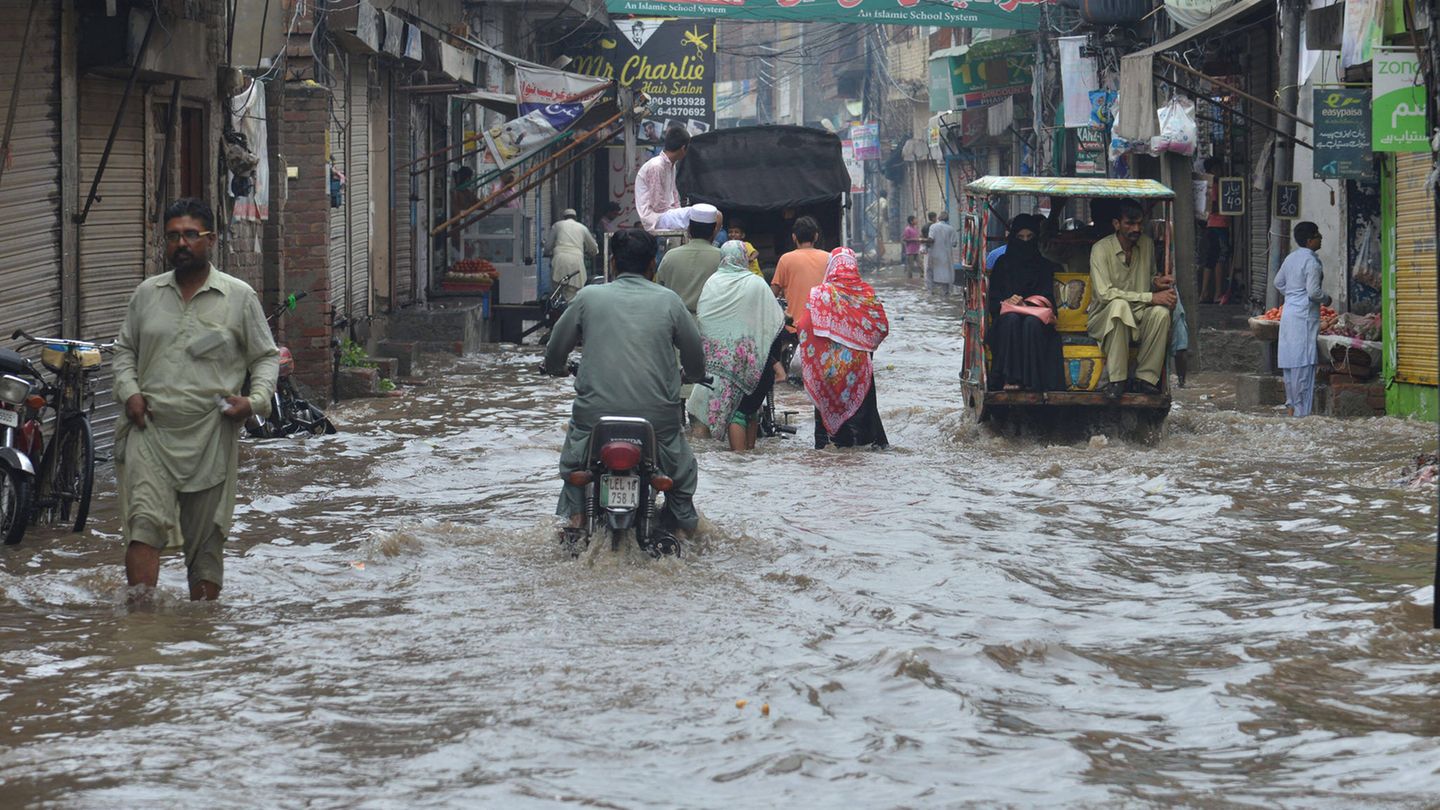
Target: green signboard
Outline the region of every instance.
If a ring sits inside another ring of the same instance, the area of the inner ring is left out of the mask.
[[[1426,87],[1414,49],[1389,49],[1377,48],[1374,53],[1373,64],[1374,97],[1372,109],[1372,131],[1373,149],[1378,152],[1424,152],[1430,149],[1426,129],[1427,112]]]
[[[970,109],[995,104],[1010,96],[1029,93],[1032,85],[1035,54],[1029,47],[1028,38],[1022,38],[1025,49],[987,54],[968,53],[963,56],[949,57],[951,85],[953,96],[952,109]]]
[[[1047,0],[834,0],[605,0],[606,11],[612,15],[669,16],[688,18],[710,17],[731,20],[751,20],[808,21],[948,27],[993,28],[1016,30],[1035,30],[1040,27],[1042,6]]]
[[[1320,88],[1314,90],[1313,105],[1315,122],[1313,167],[1314,177],[1321,179],[1347,179],[1362,180],[1373,179],[1374,171],[1370,139],[1371,135],[1370,92],[1368,88]]]

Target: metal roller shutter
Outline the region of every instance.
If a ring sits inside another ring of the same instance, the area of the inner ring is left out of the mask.
[[[348,315],[346,307],[348,289],[346,260],[348,252],[346,236],[346,214],[354,196],[354,190],[347,153],[346,144],[348,122],[344,88],[338,88],[332,95],[332,117],[329,134],[329,158],[334,167],[347,177],[347,184],[343,192],[341,207],[330,208],[329,274],[330,278],[330,301],[335,312]]]
[[[395,288],[393,295],[393,306],[398,309],[414,302],[413,248],[412,241],[417,231],[417,224],[413,221],[412,184],[408,163],[416,158],[413,105],[402,94],[396,93],[399,110],[392,109],[395,145],[394,203],[392,213],[393,253]]]
[[[55,5],[41,2],[25,55],[26,62],[10,145],[10,158],[0,179],[0,318],[1,339],[8,346],[8,334],[19,326],[34,335],[51,336],[61,333],[60,286],[60,181],[61,163],[58,112]],[[0,0],[0,14],[10,22],[0,28],[0,132],[9,108],[19,56],[31,5],[30,0]]]
[[[146,251],[146,132],[144,123],[145,89],[136,86],[129,100],[98,190],[98,198],[80,228],[78,257],[80,338],[109,342],[117,337],[132,293],[144,278]],[[97,171],[123,93],[124,81],[85,75],[79,82],[79,174],[81,206]],[[98,379],[94,425],[97,446],[108,446],[118,409],[109,396],[112,379],[108,364]]]
[[[1435,260],[1437,237],[1434,199],[1425,191],[1424,182],[1430,168],[1431,154],[1427,153],[1403,153],[1396,155],[1395,286],[1396,380],[1433,386],[1440,382],[1440,356],[1437,352],[1437,277]]]
[[[1239,236],[1248,243],[1248,298],[1257,311],[1263,311],[1269,284],[1270,253],[1269,249],[1270,209],[1271,184],[1250,182],[1251,193],[1247,205],[1248,228]],[[1248,52],[1249,56],[1245,68],[1247,72],[1247,92],[1259,98],[1272,98],[1274,82],[1271,70],[1273,49],[1268,25],[1251,28]],[[1250,132],[1247,174],[1253,180],[1256,167],[1263,164],[1271,168],[1265,173],[1268,178],[1273,172],[1271,153],[1273,142],[1258,129],[1245,123]],[[1245,101],[1246,112],[1260,117],[1270,116],[1269,112]],[[1235,255],[1247,255],[1240,252],[1242,244],[1234,246]]]
[[[348,147],[352,196],[346,209],[349,250],[348,258],[350,285],[350,298],[347,311],[353,318],[370,314],[370,268],[371,209],[370,184],[369,59],[356,56],[351,59],[349,90],[350,121]]]

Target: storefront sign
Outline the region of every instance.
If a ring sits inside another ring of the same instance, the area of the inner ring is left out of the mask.
[[[1370,91],[1364,88],[1323,88],[1314,90],[1314,177],[1321,179],[1373,179],[1373,164],[1370,138],[1371,134]]]
[[[953,109],[957,110],[977,108],[997,103],[1008,97],[1030,92],[1033,80],[1034,52],[1028,49],[1028,40],[1026,49],[980,56],[969,55],[949,58]]]
[[[502,125],[485,130],[484,137],[495,163],[504,169],[529,157],[551,142],[560,133],[571,127],[591,107],[601,98],[606,82],[585,76],[557,70],[534,68],[517,68],[516,75],[519,117]]]
[[[1377,49],[1373,57],[1374,95],[1372,114],[1373,150],[1379,152],[1422,152],[1430,150],[1426,130],[1426,86],[1415,51],[1411,49]]]
[[[1217,180],[1219,184],[1217,198],[1219,214],[1227,216],[1241,216],[1245,215],[1246,184],[1245,177],[1222,177]]]
[[[947,27],[992,28],[1015,30],[1037,30],[1041,23],[1041,6],[1049,0],[976,0],[949,2],[926,2],[922,0],[605,0],[606,11],[612,15],[641,15],[738,20],[773,20],[803,22],[830,22]]]
[[[1278,219],[1299,219],[1301,215],[1301,183],[1277,182],[1274,188],[1274,205],[1272,216]]]
[[[1075,176],[1106,176],[1107,172],[1104,131],[1093,127],[1082,127],[1074,130],[1077,143],[1075,170]]]
[[[879,140],[879,124],[861,124],[850,127],[850,139],[853,143],[854,151],[854,158],[859,161],[878,160],[881,156]]]
[[[714,94],[716,69],[713,21],[636,18],[614,21],[615,35],[597,38],[586,52],[572,56],[571,70],[616,81],[617,85],[645,93],[651,100],[650,115],[637,124],[640,143],[659,143],[668,129],[679,126],[694,135],[709,131],[715,124]]]
[[[864,189],[864,171],[863,164],[855,158],[853,143],[851,140],[842,140],[842,159],[845,164],[851,183],[851,193],[862,193]]]

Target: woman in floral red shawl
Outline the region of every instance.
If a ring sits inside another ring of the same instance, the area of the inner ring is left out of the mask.
[[[805,386],[816,406],[815,446],[818,450],[833,442],[838,448],[870,444],[880,449],[888,445],[877,405],[871,356],[888,334],[888,318],[872,287],[861,280],[853,251],[844,247],[833,249],[823,282],[811,291],[805,311],[796,325],[800,340],[799,352]]]

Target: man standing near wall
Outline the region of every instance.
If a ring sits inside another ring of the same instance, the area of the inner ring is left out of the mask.
[[[230,528],[235,499],[239,429],[250,415],[267,416],[278,373],[278,353],[256,293],[244,282],[215,269],[208,258],[216,240],[213,211],[203,201],[189,197],[173,203],[164,214],[165,255],[171,270],[142,282],[133,295],[114,350],[115,396],[127,415],[116,428],[115,455],[128,584],[153,589],[158,583],[161,550],[178,538],[182,542],[192,600],[216,600],[222,587],[223,545]],[[248,374],[250,383],[249,396],[239,396]]]

